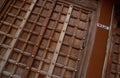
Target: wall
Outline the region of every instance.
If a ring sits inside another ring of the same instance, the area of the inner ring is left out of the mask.
[[[90,60],[89,67],[88,65],[87,77],[85,78],[102,78],[102,72],[104,61],[106,49],[108,36],[109,31],[98,27],[97,28],[96,34],[95,41],[92,53]],[[110,25],[111,13],[112,13],[113,1],[107,0],[103,0],[102,4],[102,8],[101,9],[99,21],[100,23],[108,26]]]

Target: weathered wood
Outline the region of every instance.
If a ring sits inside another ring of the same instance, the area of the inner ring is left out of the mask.
[[[18,0],[14,2],[16,3],[12,3],[5,17],[0,23],[0,47],[2,52],[0,55],[6,56],[6,54],[8,55],[3,66],[1,73],[1,77],[5,77],[26,78],[73,78],[77,77],[77,73],[81,71],[79,69],[81,65],[81,64],[78,63],[81,62],[82,54],[84,54],[84,49],[86,41],[87,35],[86,35],[89,29],[90,24],[88,24],[88,21],[90,13],[92,13],[93,10],[90,9],[80,5],[77,5],[73,3],[67,1],[61,0]],[[9,54],[8,53],[8,49],[10,49]],[[4,59],[0,56],[0,57],[3,61]],[[31,10],[28,9],[31,7]]]
[[[69,19],[70,21],[70,16],[72,12],[72,6],[73,8],[72,4],[69,8],[68,13],[66,17],[66,20],[65,20],[63,28],[61,32],[60,37],[57,44],[53,57],[53,58],[50,65],[47,76],[46,78],[51,78],[51,76],[53,72],[53,70],[55,66],[56,61],[58,57],[58,55],[60,51],[61,46],[63,41],[63,39],[65,35],[66,30],[68,25]]]
[[[23,20],[18,30],[17,31],[13,40],[11,43],[10,48],[9,47],[3,59],[5,60],[0,62],[2,63],[0,65],[1,65],[0,68],[0,73],[1,73],[8,59],[9,55],[10,55],[15,44],[17,40],[17,39],[19,36],[28,18],[35,4],[33,2],[30,7]],[[36,1],[37,1],[38,0],[36,0]]]

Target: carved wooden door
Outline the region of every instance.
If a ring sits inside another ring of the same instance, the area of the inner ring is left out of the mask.
[[[81,64],[80,62],[84,53],[85,43],[86,43],[87,35],[89,28],[91,22],[89,20],[91,19],[92,11],[92,10],[79,5],[79,6],[69,2],[62,0],[13,0],[4,16],[4,17],[0,22],[0,70],[1,78],[74,78],[76,77],[78,72],[79,72],[79,68]]]

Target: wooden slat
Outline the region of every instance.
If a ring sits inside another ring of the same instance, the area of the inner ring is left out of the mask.
[[[60,37],[57,44],[53,57],[53,58],[50,65],[47,76],[46,78],[51,78],[51,76],[53,72],[53,70],[55,66],[56,61],[58,57],[59,51],[61,47],[65,33],[65,32],[67,28],[70,17],[72,12],[73,6],[71,5],[70,4],[67,16],[65,21],[64,24],[63,28],[61,32]]]
[[[30,7],[25,16],[20,26],[15,35],[15,38],[12,40],[10,48],[8,49],[4,57],[4,62],[2,59],[0,66],[0,73],[1,73],[8,59],[9,55],[10,55],[15,44],[17,40],[17,39],[19,36],[28,18],[37,0],[33,0],[33,1],[30,6]]]

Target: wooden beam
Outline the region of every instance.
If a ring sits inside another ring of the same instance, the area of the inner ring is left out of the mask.
[[[50,65],[47,75],[47,77],[45,78],[51,78],[55,65],[57,59],[59,54],[62,43],[64,38],[65,34],[68,24],[68,22],[69,22],[72,11],[73,7],[74,6],[70,5],[69,8],[66,18],[65,23],[64,21],[64,25],[59,38],[56,48],[54,53],[53,58]]]

